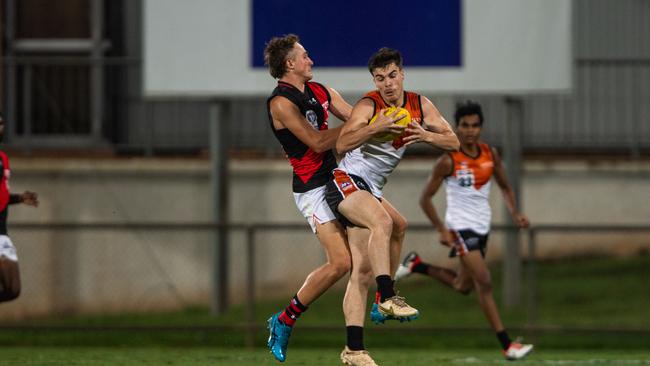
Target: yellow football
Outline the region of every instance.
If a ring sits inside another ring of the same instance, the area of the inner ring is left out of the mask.
[[[404,115],[402,118],[394,123],[403,126],[407,126],[411,122],[411,118],[410,114],[407,109],[399,107],[390,107],[385,110],[384,114],[389,115],[393,113],[397,108],[398,112],[395,116]],[[383,133],[383,134],[374,135],[373,139],[378,140],[384,142],[392,141],[400,136],[400,134],[390,133]],[[375,122],[378,116],[376,113],[369,122],[370,125]]]

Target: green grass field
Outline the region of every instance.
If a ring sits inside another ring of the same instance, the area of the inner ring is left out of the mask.
[[[0,360],[6,365],[107,365],[172,365],[204,366],[227,365],[255,366],[280,364],[272,359],[269,353],[261,349],[250,350],[238,348],[234,349],[203,348],[53,348],[4,348],[0,349]],[[485,350],[454,350],[450,351],[411,349],[372,350],[372,354],[378,365],[407,366],[461,366],[466,365],[483,366],[512,364],[501,357],[497,352]],[[515,363],[530,366],[582,366],[586,365],[621,366],[625,365],[636,366],[650,365],[650,351],[623,352],[617,351],[553,351],[537,350],[526,359]],[[299,348],[290,350],[285,365],[340,365],[338,357],[340,349],[313,349]]]
[[[254,348],[245,348],[246,332],[241,328],[233,327],[244,323],[245,308],[236,305],[221,317],[211,317],[205,307],[192,307],[171,313],[84,315],[35,319],[7,325],[18,328],[0,328],[0,364],[14,365],[278,365],[264,347],[268,334],[264,328],[266,318],[286,305],[287,298],[256,302]],[[539,263],[538,286],[539,324],[551,330],[532,332],[526,329],[526,305],[502,311],[502,316],[513,337],[521,335],[535,344],[536,350],[524,365],[650,365],[650,255],[622,259],[612,258],[574,259]],[[428,279],[415,277],[400,283],[401,292],[421,310],[422,316],[415,323],[382,325],[367,324],[365,344],[380,365],[498,365],[507,363],[500,355],[497,342],[481,313],[474,295],[464,296],[455,293]],[[341,304],[341,290],[329,292],[316,302],[300,320],[290,341],[287,365],[336,365],[345,340],[345,332]],[[493,273],[497,302],[500,298],[500,271],[495,267]],[[25,325],[38,327],[19,328]],[[45,325],[54,329],[39,328]],[[162,329],[156,327],[178,327]]]

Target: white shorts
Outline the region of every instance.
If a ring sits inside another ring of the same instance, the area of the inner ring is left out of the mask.
[[[16,250],[11,240],[8,236],[4,235],[0,235],[0,257],[4,256],[5,257],[13,261],[17,262],[18,260]]]
[[[316,224],[323,224],[335,220],[336,217],[330,208],[326,200],[326,186],[322,186],[303,193],[294,193],[294,198],[298,209],[307,220],[312,229],[313,232],[316,233]]]

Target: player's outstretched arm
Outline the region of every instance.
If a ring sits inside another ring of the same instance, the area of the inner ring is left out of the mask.
[[[340,132],[340,127],[326,130],[317,130],[309,124],[296,105],[283,96],[277,96],[271,101],[270,108],[274,126],[276,129],[287,128],[299,139],[315,152],[320,153],[331,149],[335,146],[336,140]]]
[[[38,198],[38,194],[30,191],[26,191],[20,194],[10,194],[9,204],[23,203],[29,206],[37,207],[39,203]]]
[[[516,203],[516,198],[513,190],[508,180],[500,157],[496,149],[492,148],[491,150],[494,162],[494,176],[497,183],[502,192],[505,203],[510,213],[514,223],[521,228],[527,228],[530,224],[526,215],[518,211]]]
[[[369,124],[370,119],[373,117],[375,105],[370,99],[365,98],[356,103],[353,109],[349,120],[344,125],[336,145],[336,151],[340,154],[353,150],[367,141],[375,134],[388,133],[400,134],[405,130],[404,126],[397,125],[394,123],[404,117],[403,114],[398,114],[399,110],[387,115],[384,114],[385,110],[380,111],[377,118],[373,124]]]
[[[424,142],[446,151],[457,151],[460,146],[458,139],[449,124],[429,99],[423,96],[422,97],[423,124],[425,128],[416,123],[410,123],[407,129],[408,134],[404,139],[407,145],[420,142]]]
[[[451,158],[446,153],[437,160],[437,161],[430,176],[421,193],[419,201],[420,206],[433,225],[439,233],[441,243],[448,246],[452,245],[452,239],[446,226],[439,216],[433,204],[432,199],[439,189],[444,179],[451,173],[452,165]]]

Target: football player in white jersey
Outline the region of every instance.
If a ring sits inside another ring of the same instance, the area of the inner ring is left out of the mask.
[[[418,317],[418,311],[406,303],[404,298],[396,295],[393,285],[393,275],[398,266],[402,242],[406,228],[406,219],[381,195],[388,176],[400,161],[407,145],[419,142],[425,142],[444,150],[456,150],[460,144],[452,129],[430,100],[415,93],[405,91],[403,86],[404,74],[401,55],[396,49],[382,48],[369,59],[368,67],[377,89],[367,94],[356,104],[337,141],[337,151],[345,154],[334,174],[334,180],[328,183],[327,201],[338,216],[340,221],[348,226],[348,238],[352,254],[353,267],[345,299],[365,299],[373,277],[377,285],[378,295],[373,309],[378,317],[404,320]],[[365,307],[346,312],[346,323],[363,327]],[[406,116],[411,120],[408,126],[399,125]],[[349,305],[344,301],[344,310]],[[367,249],[367,255],[360,254]]]
[[[496,150],[479,140],[483,122],[482,108],[479,104],[469,101],[457,106],[455,114],[456,132],[461,144],[460,151],[446,154],[437,160],[433,172],[424,188],[420,198],[420,206],[439,233],[441,244],[451,247],[450,257],[460,257],[460,269],[458,273],[448,269],[434,266],[423,262],[416,252],[409,253],[397,270],[396,281],[413,273],[419,273],[437,279],[460,293],[467,294],[474,288],[477,292],[480,306],[501,344],[504,356],[510,360],[521,359],[532,351],[533,345],[513,342],[508,335],[502,323],[492,292],[492,286],[489,269],[484,259],[490,227],[491,213],[489,202],[490,178],[494,177],[503,194],[505,202],[515,224],[521,228],[529,227],[529,220],[524,214],[518,211],[514,193],[507,178],[500,158]],[[444,222],[440,219],[432,203],[432,199],[444,180],[446,184],[447,198],[447,209]]]

